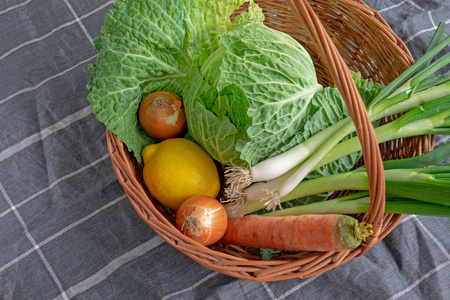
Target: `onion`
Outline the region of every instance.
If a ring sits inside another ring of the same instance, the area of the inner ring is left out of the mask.
[[[186,117],[181,97],[173,93],[165,91],[159,91],[148,95],[141,103],[139,107],[138,114],[139,123],[146,134],[156,139],[163,140],[180,136],[186,130]]]
[[[176,226],[182,233],[198,242],[199,243],[206,246],[217,242],[224,234],[226,230],[228,222],[226,211],[221,203],[214,198],[206,196],[193,196],[182,203],[177,212],[176,219]]]

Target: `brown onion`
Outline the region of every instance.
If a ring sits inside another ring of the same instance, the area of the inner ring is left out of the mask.
[[[210,245],[218,241],[224,234],[226,230],[228,222],[226,211],[221,203],[214,198],[206,196],[193,196],[182,203],[177,212],[176,219],[176,226],[182,233],[203,245]]]
[[[160,91],[148,95],[141,103],[139,107],[138,114],[139,123],[144,131],[150,136],[159,140],[163,140],[180,136],[186,130],[186,117],[181,97],[171,92],[164,91]]]

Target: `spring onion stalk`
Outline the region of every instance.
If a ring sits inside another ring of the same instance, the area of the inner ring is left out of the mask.
[[[282,216],[308,214],[351,214],[368,213],[370,202],[370,197],[365,193],[358,193],[348,197],[344,197],[326,201],[303,205],[262,214],[262,216]],[[423,201],[412,200],[408,198],[387,195],[385,205],[385,213],[406,214],[422,215],[440,217],[450,217],[450,205],[440,205]]]
[[[226,168],[225,175],[227,186],[225,190],[225,197],[233,201],[243,195],[245,196],[244,188],[255,182],[268,181],[279,177],[296,167],[295,173],[282,187],[278,185],[281,191],[266,189],[267,198],[275,200],[268,203],[272,207],[276,206],[281,198],[300,182],[309,172],[313,170],[333,146],[340,142],[347,135],[356,130],[350,116],[314,135],[302,143],[283,153],[261,162],[250,168],[234,167]],[[450,76],[446,75],[428,78],[432,74],[450,63],[450,55],[446,54],[431,64],[431,60],[450,42],[450,36],[440,42],[445,30],[445,24],[441,23],[438,27],[426,53],[402,74],[384,88],[380,92],[368,106],[369,117],[373,121],[398,113],[402,113],[450,94]],[[243,203],[249,199],[241,199]]]
[[[350,117],[348,117],[319,132],[302,143],[279,155],[272,157],[261,162],[249,169],[245,169],[240,167],[233,167],[227,168],[225,175],[227,179],[228,187],[226,191],[227,198],[234,199],[241,188],[247,186],[253,182],[267,181],[283,175],[295,166],[304,161],[312,155],[319,157],[324,152],[316,153],[320,148],[330,148],[349,134],[355,131],[354,125]],[[399,93],[396,96],[388,98],[374,107],[369,112],[369,116],[372,122],[392,115],[405,112],[421,105],[438,99],[450,93],[450,75],[444,75],[433,78],[429,78],[423,85],[418,87],[413,94],[405,92]],[[314,165],[311,163],[306,166]],[[239,184],[237,188],[235,184]]]
[[[394,96],[401,91],[394,92],[415,74],[421,71],[429,65],[431,61],[449,42],[449,36],[443,42],[439,42],[442,38],[444,34],[446,28],[446,24],[441,22],[436,30],[434,34],[427,50],[422,57],[418,60],[410,67],[401,74],[382,90],[374,99],[369,106],[369,108],[384,99],[388,97],[389,95]],[[406,90],[406,86],[402,86],[401,90]]]
[[[411,199],[426,201],[428,199],[436,204],[443,205],[449,205],[447,198],[450,193],[450,164],[442,166],[423,168],[429,165],[438,165],[445,161],[450,155],[450,142],[437,148],[430,152],[414,158],[404,159],[384,162],[387,194],[395,195],[399,197],[407,197]],[[312,195],[339,190],[368,190],[368,181],[367,174],[364,166],[349,172],[316,178],[303,181],[290,192],[279,201],[284,202]],[[248,214],[267,208],[265,200],[261,198],[259,200],[248,202],[243,207],[237,207],[235,203],[226,204],[225,207],[229,218],[242,216]]]
[[[439,134],[446,135],[450,134],[449,117],[450,119],[450,95],[441,98],[437,100],[418,107],[410,111],[394,121],[379,127],[374,130],[377,137],[378,142],[381,143],[391,140],[406,137],[430,134]],[[361,150],[361,144],[357,138],[353,138],[336,145],[314,168],[317,168],[342,157],[357,151]]]
[[[390,195],[428,202],[440,205],[450,206],[450,176],[450,164],[438,167],[417,169],[394,169],[385,171],[386,193]],[[307,180],[302,182],[288,194],[281,199],[281,203],[307,196],[339,190],[368,190],[369,186],[367,172],[348,172]],[[229,218],[236,217],[248,214],[267,208],[263,199],[249,202],[238,211],[233,205],[225,205],[227,212]]]
[[[325,149],[330,149],[346,136],[355,130],[354,124],[349,117],[327,128],[293,148],[280,155],[268,159],[256,165],[248,171],[252,174],[250,182],[248,182],[249,178],[244,176],[245,171],[235,177],[242,179],[243,176],[246,177],[244,187],[253,182],[266,181],[277,178],[278,188],[282,182],[279,178],[287,179],[293,174],[292,170],[302,168],[300,176],[296,175],[300,179],[317,167],[313,168],[324,156],[328,151]],[[380,103],[371,110],[372,116],[369,115],[371,121],[376,121],[385,117],[411,110],[422,105],[442,98],[450,93],[450,76],[445,75],[434,78],[430,78],[415,94],[406,95],[406,92],[401,93]],[[237,187],[229,184],[225,191],[228,201],[250,201],[257,198],[252,197],[247,197],[247,192],[242,190],[243,186]],[[286,168],[286,161],[296,164],[295,167],[290,169]],[[274,182],[264,188],[268,192],[273,190]],[[226,172],[235,171],[236,169],[230,168]],[[226,177],[230,178],[229,173],[225,173]],[[307,164],[303,163],[308,158]],[[433,83],[438,85],[432,87]],[[237,168],[239,171],[243,168]],[[312,151],[316,148],[316,152]]]
[[[325,141],[320,149],[304,163],[295,167],[278,178],[262,183],[257,183],[246,188],[235,196],[236,205],[235,210],[239,211],[239,207],[250,201],[260,200],[264,201],[267,209],[273,209],[281,203],[283,198],[291,192],[304,178],[309,172],[340,158],[355,152],[361,150],[360,140],[356,137],[335,145],[344,136],[335,134],[329,140]],[[428,134],[450,134],[450,95],[448,95],[418,107],[408,112],[393,122],[386,124],[375,129],[378,142],[382,143],[390,140],[412,136]],[[354,123],[348,123],[346,126],[350,127]]]
[[[236,190],[227,194],[227,188],[225,189],[226,199],[221,200],[222,203],[232,203],[233,209],[237,211],[249,201],[257,200],[261,200],[268,201],[271,197],[270,192],[275,190],[285,182],[288,178],[294,174],[297,168],[293,168],[280,176],[274,179],[267,181],[262,181],[256,182],[252,184],[246,188],[241,190]],[[301,166],[302,164],[297,165]]]
[[[390,140],[405,137],[427,134],[449,134],[450,128],[445,128],[445,119],[450,117],[450,94],[418,107],[412,110],[396,121],[378,128],[374,131],[380,143]],[[333,151],[335,146],[347,135],[349,130],[355,126],[351,123],[347,123],[342,127],[342,131],[337,132],[324,141],[320,148],[315,151],[301,167],[275,190],[269,191],[267,203],[268,209],[273,209],[280,204],[280,199],[286,195],[305,178],[308,173],[322,166],[339,158],[360,150],[361,146],[357,137],[351,139],[351,142],[344,143],[341,147],[347,154],[342,155],[337,151]],[[380,112],[378,116],[384,117],[386,113],[391,113],[391,110],[385,108],[384,112]],[[327,158],[326,163],[321,163],[324,157]],[[446,59],[450,61],[450,55],[446,55]],[[440,85],[446,86],[450,83],[445,83]],[[398,104],[392,106],[395,108],[399,106]],[[418,76],[422,76],[423,70]],[[435,66],[432,63],[430,67]],[[426,93],[426,90],[421,93]],[[418,97],[413,100],[418,100]]]

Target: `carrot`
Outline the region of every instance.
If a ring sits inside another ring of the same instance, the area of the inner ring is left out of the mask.
[[[371,234],[369,231],[370,225],[363,222],[359,223],[355,218],[349,216],[337,214],[308,214],[306,215],[275,217],[252,215],[229,219],[228,226],[225,234],[220,241],[222,243],[259,248],[264,248],[288,251],[343,251],[355,248],[359,245],[364,238]]]

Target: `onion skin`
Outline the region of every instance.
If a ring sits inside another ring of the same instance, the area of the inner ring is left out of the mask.
[[[222,204],[214,198],[200,195],[191,197],[182,203],[177,212],[176,219],[176,226],[183,234],[193,239],[199,243],[206,246],[213,244],[222,238],[227,228],[228,222],[226,211]]]
[[[141,103],[138,110],[138,118],[141,126],[145,133],[154,138],[159,140],[163,140],[180,136],[186,129],[187,125],[185,112],[181,97],[173,93],[165,91],[159,91],[148,95]]]

